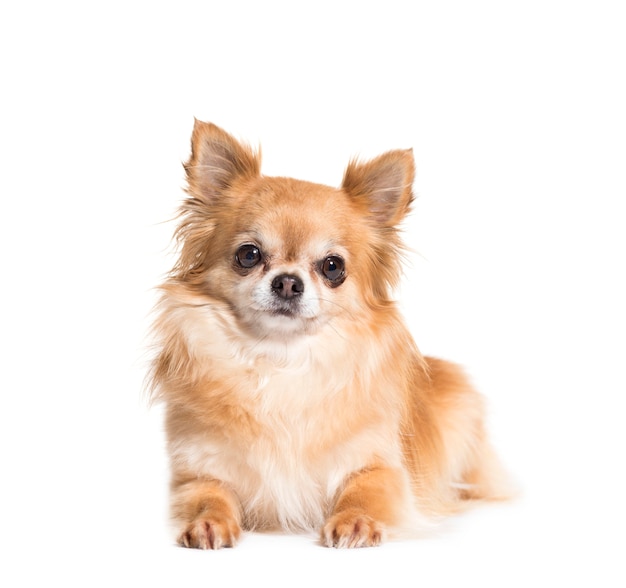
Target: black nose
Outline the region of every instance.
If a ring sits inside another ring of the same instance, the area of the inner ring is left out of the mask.
[[[273,279],[271,286],[274,293],[284,299],[291,299],[301,295],[304,290],[304,285],[301,279],[297,275],[281,274]]]

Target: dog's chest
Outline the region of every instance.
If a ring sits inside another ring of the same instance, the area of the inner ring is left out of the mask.
[[[247,528],[270,528],[275,527],[299,529],[318,528],[328,513],[329,506],[346,475],[364,464],[354,452],[341,455],[339,448],[318,446],[315,439],[324,436],[322,431],[315,432],[320,424],[299,419],[289,420],[288,415],[257,416],[254,434],[232,430],[213,435],[209,429],[206,435],[198,436],[178,448],[175,459],[183,460],[199,475],[221,480],[234,490],[242,506]]]
[[[377,425],[359,420],[357,407],[348,408],[342,390],[323,393],[314,389],[315,375],[284,372],[262,375],[254,388],[254,377],[249,380],[250,389],[238,393],[239,410],[246,415],[240,417],[243,426],[226,422],[207,427],[203,432],[178,447],[177,459],[181,459],[198,474],[221,480],[234,490],[242,504],[246,526],[250,528],[272,528],[313,529],[319,527],[327,516],[331,505],[347,476],[367,465],[380,447],[389,447],[389,442]]]
[[[245,524],[250,528],[273,527],[309,529],[320,527],[347,476],[370,464],[374,455],[394,450],[382,418],[374,416],[378,408],[362,396],[363,376],[357,386],[352,349],[333,339],[313,346],[305,340],[299,345],[286,345],[281,348],[255,347],[255,353],[246,352],[231,338],[221,337],[201,338],[192,331],[188,341],[205,366],[207,377],[217,388],[208,393],[203,411],[212,417],[196,416],[205,424],[173,448],[173,458],[198,475],[221,480],[235,491],[243,507]]]

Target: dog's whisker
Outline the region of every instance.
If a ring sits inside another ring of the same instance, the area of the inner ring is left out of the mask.
[[[354,318],[354,313],[348,308],[344,305],[334,300],[322,297],[319,297],[315,300],[340,308],[349,318]]]

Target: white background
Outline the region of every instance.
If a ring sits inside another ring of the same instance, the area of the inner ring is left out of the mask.
[[[624,586],[625,393],[625,302],[626,22],[618,1],[361,2],[180,2],[5,2],[0,10],[0,213],[2,366],[0,372],[0,585],[33,586],[57,581],[64,586],[228,585],[272,585],[543,586]],[[203,552],[174,548],[165,520],[167,475],[159,408],[148,410],[140,392],[147,359],[145,340],[155,287],[171,264],[171,219],[182,196],[183,172],[194,115],[263,147],[265,172],[337,185],[350,156],[372,156],[388,149],[413,147],[418,169],[415,211],[406,226],[407,241],[414,250],[399,300],[422,351],[462,362],[488,399],[493,440],[524,493],[511,505],[482,508],[449,522],[433,537],[353,552],[324,549],[308,536],[248,535],[237,549]]]

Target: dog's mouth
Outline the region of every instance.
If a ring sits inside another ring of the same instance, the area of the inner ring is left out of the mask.
[[[288,300],[290,301],[274,300],[265,310],[266,313],[272,317],[276,317],[279,321],[282,318],[289,319],[295,321],[306,321],[314,317],[314,315],[307,311],[306,305],[301,304],[300,300]]]
[[[311,334],[319,324],[319,318],[317,313],[309,311],[306,306],[297,301],[280,301],[276,300],[271,304],[257,310],[257,314],[250,325],[254,330],[266,335],[270,335],[282,333],[288,333],[292,335],[301,334]]]
[[[283,307],[279,308],[271,309],[270,312],[273,316],[283,316],[289,318],[300,318],[301,316],[297,308]]]

